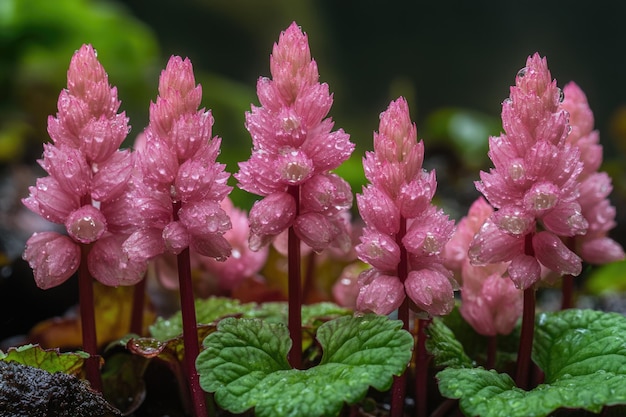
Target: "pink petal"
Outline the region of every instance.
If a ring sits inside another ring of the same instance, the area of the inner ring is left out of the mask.
[[[360,239],[362,244],[357,245],[355,249],[359,259],[371,265],[378,270],[386,272],[395,272],[400,261],[400,249],[393,238],[388,235],[380,233],[374,230],[369,229],[365,229]]]
[[[223,236],[218,234],[211,235],[191,235],[190,247],[195,251],[201,255],[214,258],[219,261],[224,261],[231,253],[231,246]]]
[[[400,226],[400,213],[395,203],[388,195],[372,185],[368,185],[363,191],[361,195],[357,195],[357,203],[360,214],[367,226],[386,234],[391,235],[398,233]]]
[[[186,227],[179,221],[175,221],[168,224],[162,231],[162,239],[165,245],[165,250],[170,253],[179,254],[190,245],[190,235]]]
[[[34,278],[38,287],[42,289],[47,289],[52,288],[61,284],[71,277],[78,269],[81,259],[81,253],[79,245],[72,241],[69,237],[53,232],[42,232],[33,234],[26,243],[26,247],[22,258],[27,261],[33,270]]]
[[[112,156],[101,164],[99,164],[98,170],[93,177],[91,194],[93,199],[100,201],[105,201],[114,199],[119,197],[125,189],[130,178],[134,165],[134,158],[128,149],[114,152]]]
[[[387,315],[399,308],[405,298],[404,286],[396,276],[384,275],[372,268],[361,273],[358,280],[358,284],[360,287],[356,302],[356,307],[357,311],[366,312],[373,312],[380,315]]]
[[[582,270],[582,260],[570,250],[566,246],[560,239],[550,232],[543,231],[536,234],[532,240],[532,244],[537,260],[547,268],[562,275],[566,274],[576,276],[580,274]]]
[[[179,218],[181,222],[187,229],[191,235],[201,238],[204,235],[222,234],[231,228],[230,218],[217,202],[207,200],[195,201],[184,204],[178,213]]]
[[[134,259],[130,259],[122,248],[125,236],[111,234],[97,241],[91,249],[88,258],[88,268],[93,277],[105,285],[112,286],[121,286],[133,285],[143,279],[147,264],[145,258],[138,257]]]
[[[519,254],[523,252],[525,240],[523,236],[513,236],[501,230],[494,224],[492,220],[487,220],[476,235],[472,241],[469,248],[469,258],[472,264],[477,265],[509,261]]]
[[[408,276],[404,285],[408,296],[419,308],[434,316],[440,316],[449,314],[452,310],[454,306],[454,291],[449,278],[438,271],[427,269],[422,269],[415,271],[411,271]]]
[[[328,173],[313,176],[303,184],[301,190],[301,199],[300,203],[302,211],[310,211],[327,214],[334,214],[340,211],[347,210],[352,207],[353,195],[349,184],[343,179],[335,174]]]
[[[119,245],[124,254],[119,257],[139,262],[137,263],[145,262],[154,258],[165,252],[166,248],[161,229],[157,228],[143,228],[134,232]]]
[[[259,201],[255,202],[249,213],[249,218],[251,233],[258,235],[274,236],[291,226],[295,219],[296,209],[295,199],[290,194],[284,193],[274,193]]]
[[[99,239],[104,234],[107,229],[107,223],[105,217],[98,209],[91,205],[85,205],[71,213],[66,220],[65,224],[68,234],[75,240],[81,243],[86,244],[92,243]]]
[[[300,239],[318,253],[327,248],[339,231],[323,214],[310,212],[296,217],[293,227],[295,232]]]
[[[535,257],[523,254],[520,254],[512,260],[508,268],[509,275],[516,288],[524,290],[529,288],[541,279],[541,268]]]
[[[64,224],[67,217],[71,212],[80,207],[80,196],[74,193],[69,193],[63,189],[55,178],[49,177],[38,178],[36,182],[36,186],[29,187],[30,196],[22,200],[22,203],[30,210],[40,215],[47,220],[55,223]]]
[[[55,146],[51,144],[44,144],[44,158],[41,163],[43,168],[53,177],[66,192],[81,195],[85,195],[89,190],[91,178],[91,170],[82,153],[77,149],[66,146]]]
[[[582,216],[580,205],[576,202],[566,202],[559,204],[542,218],[543,224],[547,230],[559,236],[569,236],[580,235],[586,233],[588,225],[587,220]]]
[[[623,260],[625,256],[623,248],[619,243],[608,237],[601,237],[596,239],[584,240],[581,246],[580,255],[585,261],[593,264],[600,265]]]

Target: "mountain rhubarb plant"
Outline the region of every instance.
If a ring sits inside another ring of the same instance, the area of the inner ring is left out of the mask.
[[[624,260],[624,250],[610,235],[617,214],[609,199],[612,178],[601,170],[602,150],[587,98],[574,82],[560,89],[548,70],[546,58],[530,55],[502,105],[502,134],[489,138],[490,171],[477,173],[478,197],[457,225],[438,205],[436,172],[424,170],[429,139],[418,140],[407,100],[399,96],[381,113],[372,148],[361,161],[367,183],[356,197],[359,217],[352,221],[353,188],[333,171],[350,158],[356,144],[328,116],[334,99],[327,84],[321,83],[305,32],[294,22],[281,34],[270,55],[270,78],[260,77],[256,85],[259,104],[245,114],[245,125],[252,138],[251,156],[233,176],[241,189],[258,197],[248,213],[232,205],[228,173],[218,159],[222,140],[212,134],[212,113],[200,107],[203,95],[188,58],[171,57],[160,77],[156,101],[149,106],[149,124],[134,140],[134,149],[118,149],[131,129],[116,92],[91,45],[83,45],[70,60],[66,89],[59,95],[57,115],[48,119],[49,138],[39,163],[45,172],[22,201],[28,209],[57,225],[28,239],[23,256],[32,269],[36,285],[49,290],[78,273],[80,318],[39,325],[29,343],[0,352],[0,415],[115,416],[257,416],[261,417],[472,416],[582,416],[589,412],[626,413],[626,317],[620,314],[574,308],[574,280],[586,267]],[[547,286],[562,287],[562,310],[554,312],[538,306],[536,295]],[[62,339],[79,321],[83,347],[65,343],[36,345]],[[177,307],[148,323],[150,306],[168,306],[172,297]],[[122,320],[112,312],[132,311],[132,320]],[[115,308],[133,298],[133,308]],[[132,298],[122,287],[134,286]]]

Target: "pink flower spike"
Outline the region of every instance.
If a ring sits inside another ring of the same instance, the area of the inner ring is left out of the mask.
[[[80,263],[81,254],[79,246],[69,238],[54,232],[42,232],[33,234],[26,243],[26,247],[22,258],[27,261],[33,270],[35,281],[38,287],[42,289],[47,289],[52,288],[61,284],[71,277],[77,270]]]
[[[404,286],[396,276],[384,275],[372,268],[361,273],[358,280],[360,288],[356,303],[357,310],[363,312],[373,312],[380,315],[387,315],[394,311],[401,305],[405,298]]]

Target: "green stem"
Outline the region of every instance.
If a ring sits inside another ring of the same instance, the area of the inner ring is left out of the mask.
[[[190,253],[189,248],[185,248],[177,257],[181,311],[183,328],[184,360],[185,370],[187,375],[190,393],[194,411],[193,417],[207,417],[206,401],[204,392],[200,386],[198,373],[195,364],[196,359],[199,353],[199,346],[197,324],[191,274],[190,257]],[[180,207],[180,203],[175,203],[173,208],[174,220],[178,220],[178,211]]]
[[[393,378],[392,393],[390,417],[401,417],[404,413],[404,407],[406,391],[406,371],[399,376]],[[396,242],[400,248],[400,261],[397,270],[397,275],[403,285],[408,275],[408,254],[402,242],[402,240],[406,232],[406,219],[401,216],[400,223],[400,228],[396,238]],[[398,310],[398,319],[402,321],[404,330],[409,330],[409,302],[405,295],[405,298]],[[420,366],[419,362],[416,366]]]
[[[90,355],[85,363],[87,379],[95,391],[102,392],[102,382],[99,367],[100,357],[98,353],[97,339],[95,317],[95,309],[93,287],[93,280],[89,272],[87,265],[87,259],[89,251],[89,247],[85,245],[81,245],[81,259],[79,267],[79,300],[80,308],[83,349]]]
[[[288,357],[290,365],[295,369],[300,369],[302,366],[302,330],[301,315],[302,297],[300,240],[294,231],[293,227],[289,227],[288,232],[288,326],[292,344]],[[299,186],[291,186],[288,191],[294,198],[296,202],[296,218],[299,214],[300,196],[300,191]]]

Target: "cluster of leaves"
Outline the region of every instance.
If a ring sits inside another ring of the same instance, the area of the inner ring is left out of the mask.
[[[559,409],[579,409],[599,413],[603,407],[626,404],[626,319],[623,315],[592,310],[571,309],[553,313],[543,313],[537,316],[533,353],[533,360],[541,372],[537,386],[528,391],[518,388],[508,374],[475,366],[475,363],[465,351],[462,343],[442,320],[435,320],[429,328],[430,338],[427,344],[438,366],[446,366],[437,375],[440,391],[444,397],[460,400],[460,408],[466,415],[486,417],[546,416]]]

